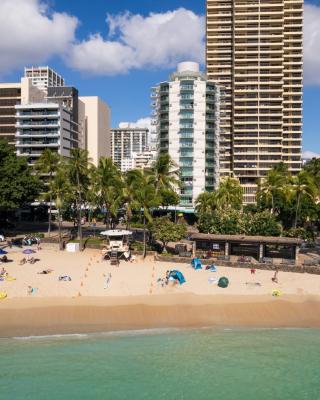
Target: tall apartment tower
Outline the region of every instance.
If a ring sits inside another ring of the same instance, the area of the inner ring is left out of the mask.
[[[123,126],[120,123],[121,127],[117,128],[111,130],[111,149],[112,159],[115,164],[123,171],[125,171],[134,168],[134,159],[135,153],[142,153],[146,151],[148,140],[148,128],[134,128],[130,127],[130,124]]]
[[[158,140],[158,151],[168,153],[179,168],[183,186],[179,191],[181,208],[193,210],[196,198],[204,191],[212,191],[217,186],[219,177],[219,117],[220,89],[216,83],[207,79],[206,75],[199,70],[199,64],[192,62],[183,62],[178,65],[177,72],[173,73],[168,81],[161,83],[153,89],[154,124],[156,125]]]
[[[232,175],[239,178],[244,190],[244,203],[254,203],[258,180],[266,175],[268,170],[281,161],[287,164],[290,172],[294,174],[301,169],[302,103],[302,56],[303,0],[207,0],[207,34],[206,61],[208,78],[220,83],[222,94],[220,122],[220,176]]]
[[[83,97],[79,97],[78,104],[78,112],[79,124],[82,128],[82,141],[81,146],[87,150],[93,163],[97,166],[101,157],[111,157],[111,147],[110,128],[111,112],[109,106],[100,98],[96,96],[85,96]]]

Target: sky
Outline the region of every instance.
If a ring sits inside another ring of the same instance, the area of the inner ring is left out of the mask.
[[[174,71],[178,62],[186,60],[198,61],[204,70],[205,28],[205,0],[0,0],[0,82],[17,82],[22,75],[24,66],[39,65],[49,65],[65,78],[67,84],[77,87],[80,95],[87,96],[93,95],[101,97],[111,107],[112,127],[116,127],[121,122],[138,122],[138,124],[148,124],[151,111],[150,91],[152,86],[167,79],[169,74]],[[305,3],[304,46],[304,83],[303,148],[305,152],[320,154],[320,0],[311,0]]]

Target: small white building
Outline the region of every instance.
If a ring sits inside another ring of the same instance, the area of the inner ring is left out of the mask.
[[[220,89],[216,83],[208,80],[205,74],[199,70],[199,64],[192,62],[183,62],[178,65],[177,71],[171,75],[169,80],[161,83],[153,88],[152,99],[153,97],[154,118],[153,123],[156,127],[158,140],[157,147],[159,152],[167,152],[179,168],[183,187],[177,190],[180,195],[180,207],[191,211],[194,209],[195,201],[199,194],[205,191],[212,191],[217,187],[219,180],[219,131]]]

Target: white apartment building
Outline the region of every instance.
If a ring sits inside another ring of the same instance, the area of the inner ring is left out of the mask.
[[[56,86],[64,86],[65,84],[64,79],[56,72],[52,69],[47,66],[39,66],[35,67],[34,66],[30,67],[25,67],[24,72],[25,77],[31,78],[32,84],[42,90],[44,90],[49,87]]]
[[[23,104],[15,106],[16,114],[16,140],[15,144],[16,150],[18,156],[27,156],[29,165],[33,165],[47,147],[63,156],[70,157],[70,150],[78,146],[78,134],[73,128],[72,113],[57,103],[34,103],[32,104]]]
[[[207,0],[207,22],[206,64],[208,78],[214,80],[220,84],[223,97],[221,104],[220,131],[220,172],[222,176],[234,176],[239,178],[244,190],[244,203],[255,203],[257,184],[273,166],[280,162],[286,163],[291,173],[298,173],[301,167],[302,103],[303,6],[303,0]]]
[[[111,150],[110,146],[111,142],[110,131],[110,119],[111,119],[109,106],[100,98],[96,96],[88,96],[84,97],[80,96],[78,104],[78,112],[79,124],[82,128],[83,133],[81,147],[87,150],[92,161],[97,167],[100,157],[111,157]]]
[[[148,129],[144,128],[133,128],[129,126],[116,128],[111,130],[111,154],[113,162],[123,171],[135,168],[134,159],[134,154],[140,154],[146,151],[148,140]]]
[[[199,64],[191,62],[178,63],[177,71],[171,75],[169,80],[161,83],[153,89],[154,124],[156,125],[158,141],[158,151],[163,152],[168,152],[172,159],[179,167],[183,188],[178,190],[180,197],[180,207],[193,210],[196,199],[201,192],[214,190],[218,184],[219,178],[219,124],[220,90],[216,83],[207,79],[206,75],[199,70]]]

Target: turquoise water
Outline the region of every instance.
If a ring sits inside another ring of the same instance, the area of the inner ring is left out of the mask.
[[[297,400],[309,399],[316,400],[320,398],[320,331],[316,330],[205,330],[165,331],[153,331],[75,336],[19,339],[0,339],[0,398],[12,400],[42,399],[47,400],[72,399],[148,399],[152,400],[165,399],[192,399],[262,400],[266,399]]]

